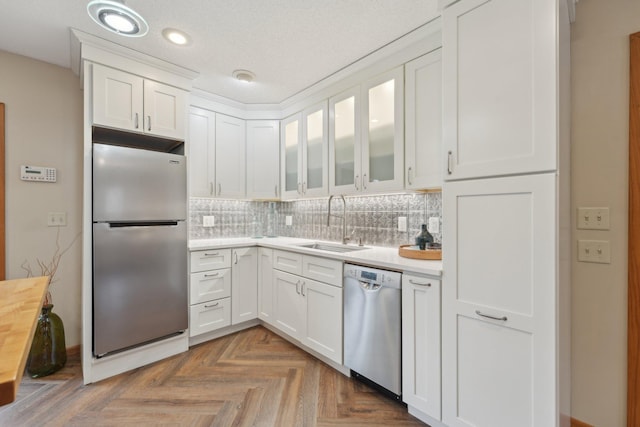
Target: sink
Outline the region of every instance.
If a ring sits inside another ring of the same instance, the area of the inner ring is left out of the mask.
[[[298,245],[296,246],[312,249],[331,252],[344,253],[361,250],[368,249],[368,247],[337,244],[331,244],[314,242],[306,244]]]

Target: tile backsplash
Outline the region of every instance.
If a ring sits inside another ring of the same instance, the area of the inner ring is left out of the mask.
[[[342,220],[343,206],[341,197],[334,197],[332,201],[330,223],[327,227],[328,197],[324,198],[281,202],[272,202],[191,198],[189,205],[189,221],[190,239],[202,239],[228,237],[266,236],[273,235],[333,241],[339,242],[342,238]],[[420,231],[421,224],[426,224],[430,218],[435,217],[442,229],[442,205],[441,192],[364,196],[346,196],[346,235],[351,237],[356,243],[360,237],[364,244],[395,247],[401,244],[413,243],[415,235]],[[398,217],[407,217],[407,232],[398,231]],[[214,216],[215,225],[211,227],[203,227],[203,216]],[[441,242],[441,232],[432,233],[436,242]],[[291,216],[291,225],[286,225],[286,217]]]

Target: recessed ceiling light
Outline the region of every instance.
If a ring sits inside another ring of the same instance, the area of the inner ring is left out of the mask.
[[[149,28],[147,23],[140,15],[130,8],[126,6],[121,2],[108,0],[93,0],[88,4],[87,9],[89,15],[97,24],[110,31],[124,36],[133,37],[140,37],[146,35]]]
[[[172,28],[165,28],[162,32],[163,37],[173,44],[184,46],[189,44],[191,40],[189,36],[185,32]]]
[[[241,69],[240,69],[233,71],[232,76],[236,79],[245,83],[249,83],[253,81],[255,78],[255,74],[250,71]]]

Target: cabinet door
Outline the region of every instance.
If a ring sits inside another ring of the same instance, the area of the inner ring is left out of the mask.
[[[328,194],[328,109],[327,102],[325,101],[308,108],[303,111],[302,116],[303,135],[302,190],[303,196],[308,197],[324,196]]]
[[[281,137],[281,199],[294,199],[302,196],[302,175],[301,171],[302,167],[302,135],[301,114],[296,114],[281,121],[281,126],[282,130]]]
[[[403,401],[409,405],[437,420],[441,420],[441,353],[440,336],[441,332],[440,311],[441,302],[440,297],[440,280],[403,274],[402,281],[402,393]]]
[[[193,197],[214,197],[215,175],[215,113],[198,108],[192,107],[189,110],[189,131],[187,143],[188,147],[189,194]]]
[[[138,132],[143,132],[143,78],[93,63],[93,83],[92,87],[93,101],[93,124],[96,125],[116,128]]]
[[[342,365],[342,344],[343,338],[342,307],[343,303],[342,294],[342,288],[303,278],[301,292],[306,301],[306,316],[303,343],[312,349],[325,356],[337,363]]]
[[[459,179],[556,170],[557,117],[557,61],[558,49],[555,35],[557,31],[557,0],[462,0],[443,11],[443,135],[448,171],[445,179]]]
[[[206,271],[195,273],[191,273],[190,278],[190,304],[197,304],[231,296],[231,269],[225,269]]]
[[[435,51],[414,60],[405,65],[405,189],[425,189],[442,188],[442,74],[441,49]]]
[[[443,190],[444,214],[448,219],[444,226],[443,282],[442,305],[443,422],[451,427],[490,426],[494,427],[529,426],[557,426],[557,379],[556,248],[556,178],[554,173],[445,183]]]
[[[251,120],[246,122],[247,130],[247,197],[254,199],[277,199],[279,196],[279,182],[280,178],[279,157],[279,143],[280,139],[279,130],[279,122],[266,120],[258,121]]]
[[[270,324],[274,324],[274,281],[273,258],[273,249],[260,247],[258,250],[258,317],[265,322]]]
[[[216,172],[216,196],[224,198],[244,198],[246,193],[245,184],[245,175],[246,159],[245,140],[246,132],[244,120],[216,113],[216,164],[215,168]]]
[[[258,317],[258,278],[257,273],[258,269],[257,250],[256,246],[248,248],[233,249],[232,254],[233,261],[232,268],[232,324],[237,324],[246,321],[254,319]]]
[[[329,102],[329,194],[353,194],[358,192],[362,189],[360,123],[360,86],[351,89],[331,98]]]
[[[403,189],[404,175],[404,96],[403,67],[399,67],[364,83],[362,87],[363,104],[362,139],[362,165],[363,191],[373,192],[399,190]]]
[[[304,335],[305,307],[305,302],[302,296],[301,291],[302,278],[282,271],[274,270],[275,310],[275,326],[292,337],[301,341]]]
[[[144,132],[150,134],[173,139],[184,140],[185,134],[186,106],[187,93],[180,89],[157,82],[149,80],[144,80]]]

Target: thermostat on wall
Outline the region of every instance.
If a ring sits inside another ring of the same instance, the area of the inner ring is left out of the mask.
[[[47,167],[21,165],[21,180],[27,181],[50,182],[56,182],[56,169]]]

